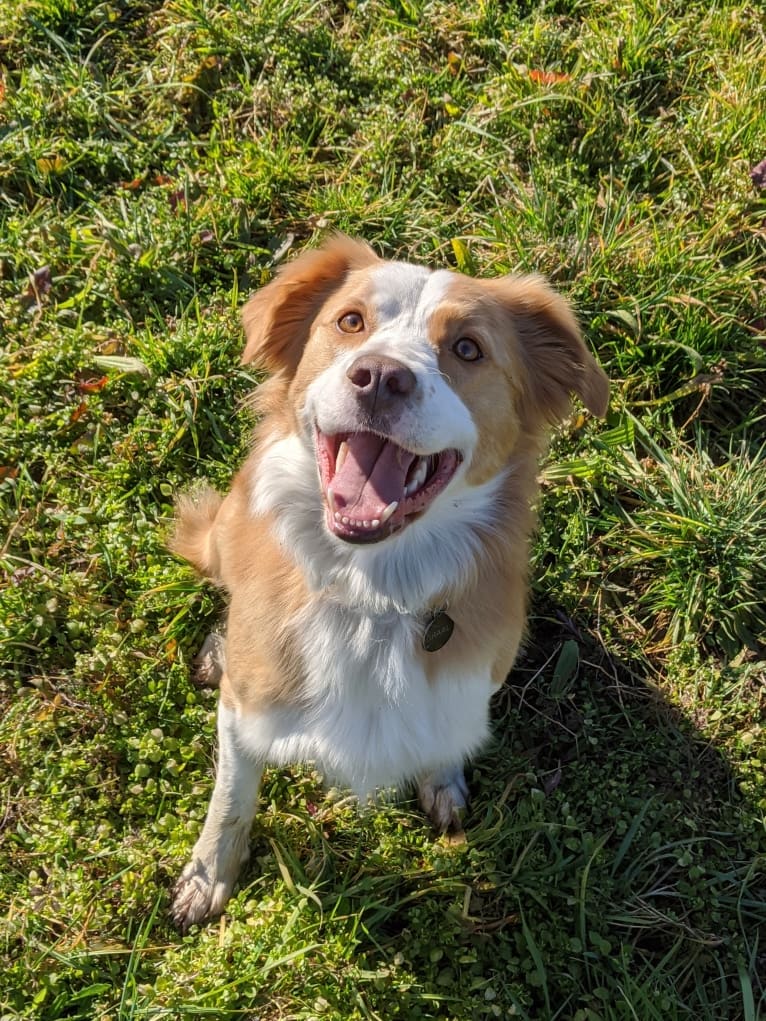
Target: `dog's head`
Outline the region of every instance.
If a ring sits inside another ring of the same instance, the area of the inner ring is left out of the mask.
[[[302,254],[250,300],[244,312],[247,343],[242,361],[255,363],[277,375],[303,441],[313,449],[325,505],[326,528],[335,536],[350,543],[377,543],[406,528],[457,487],[478,487],[494,478],[506,467],[521,437],[534,438],[568,414],[572,392],[595,414],[604,415],[608,399],[608,379],[585,347],[570,307],[539,276],[476,280],[452,272],[381,260],[367,245],[338,236],[319,249]]]

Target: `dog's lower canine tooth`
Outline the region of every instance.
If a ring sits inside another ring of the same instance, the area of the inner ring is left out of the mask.
[[[335,471],[336,473],[340,471],[348,452],[348,445],[346,441],[342,441],[339,446],[336,458]]]
[[[380,519],[380,523],[381,525],[386,523],[397,509],[399,504],[398,501],[393,501],[388,505],[382,513]]]

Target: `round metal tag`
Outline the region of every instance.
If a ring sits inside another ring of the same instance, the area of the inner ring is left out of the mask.
[[[450,638],[454,629],[454,622],[444,611],[436,612],[425,628],[422,640],[423,648],[429,652],[435,652],[442,648]]]

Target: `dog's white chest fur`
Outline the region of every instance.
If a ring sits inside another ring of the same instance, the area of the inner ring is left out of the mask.
[[[475,664],[468,676],[442,668],[435,680],[429,680],[414,650],[422,635],[422,623],[409,615],[370,616],[334,603],[317,600],[307,611],[299,629],[306,680],[301,707],[269,711],[268,715],[240,717],[236,730],[247,751],[263,761],[280,764],[298,761],[313,761],[329,781],[351,787],[360,797],[432,770],[450,766],[477,749],[487,736],[488,702],[491,689],[489,665]]]

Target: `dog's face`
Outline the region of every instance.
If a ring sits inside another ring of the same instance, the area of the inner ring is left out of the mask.
[[[287,399],[303,440],[313,448],[324,505],[325,525],[331,534],[349,543],[378,543],[398,533],[453,493],[488,482],[505,468],[522,433],[535,434],[568,412],[570,391],[578,394],[592,412],[604,414],[608,390],[607,379],[585,348],[567,304],[536,276],[477,281],[451,272],[380,260],[364,245],[337,237],[322,249],[300,256],[250,301],[244,313],[248,342],[243,361],[256,361],[278,374],[287,386]]]

